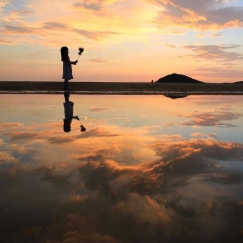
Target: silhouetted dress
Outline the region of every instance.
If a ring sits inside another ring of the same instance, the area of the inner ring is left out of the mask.
[[[72,102],[67,102],[63,103],[64,105],[64,109],[65,119],[63,119],[64,125],[63,123],[63,128],[65,132],[70,132],[71,130],[71,124],[73,116],[73,107],[74,103]]]
[[[62,78],[65,79],[69,79],[67,80],[73,79],[72,70],[72,65],[71,65],[69,56],[65,56],[67,57],[64,57],[62,61],[63,61],[63,74]]]
[[[64,107],[64,110],[65,120],[71,120],[73,117],[73,109],[74,103],[71,101],[67,102],[65,102],[63,103]]]

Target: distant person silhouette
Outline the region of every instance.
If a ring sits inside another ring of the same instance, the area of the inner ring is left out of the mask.
[[[64,46],[60,48],[61,56],[61,60],[63,63],[63,74],[62,78],[64,79],[64,89],[70,90],[72,89],[69,85],[69,80],[73,79],[72,70],[72,65],[76,65],[78,61],[79,60],[74,61],[70,61],[69,54],[68,54],[69,52],[68,47]]]
[[[64,92],[65,102],[63,103],[64,107],[64,112],[65,118],[63,120],[63,128],[64,132],[69,132],[71,131],[71,127],[72,119],[80,120],[78,116],[73,116],[73,112],[74,102],[73,102],[69,100],[70,94],[69,90]],[[86,129],[82,124],[80,125],[81,131],[81,132],[85,132],[86,130]]]

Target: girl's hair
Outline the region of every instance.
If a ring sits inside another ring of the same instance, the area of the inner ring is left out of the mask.
[[[61,54],[61,60],[63,61],[67,55],[66,51],[68,51],[68,47],[64,46],[63,47],[62,46],[60,50]]]

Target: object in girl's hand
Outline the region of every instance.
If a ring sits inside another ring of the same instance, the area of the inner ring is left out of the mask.
[[[86,130],[86,128],[82,125],[80,125],[81,131],[81,132],[85,132]]]
[[[79,49],[78,55],[81,55],[84,50],[84,48],[82,47],[77,48]]]

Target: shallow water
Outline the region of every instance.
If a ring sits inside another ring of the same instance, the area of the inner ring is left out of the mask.
[[[69,99],[74,102],[73,116],[78,116],[80,120],[73,119],[71,123],[71,131],[67,133],[63,131],[64,107],[64,96],[59,94],[53,95],[33,95],[1,94],[0,98],[1,102],[0,133],[0,220],[1,242],[115,242],[119,243],[168,242],[241,242],[243,238],[243,193],[242,189],[243,169],[243,96],[192,96],[176,99],[156,95],[130,96],[71,95]],[[87,129],[84,133],[79,130],[81,124]]]

